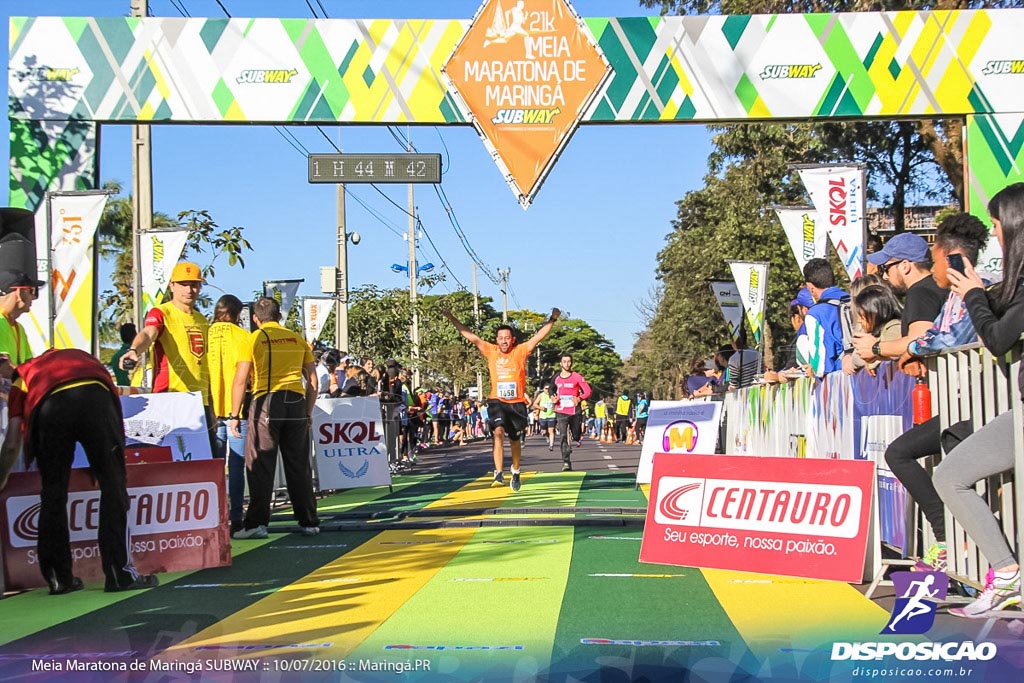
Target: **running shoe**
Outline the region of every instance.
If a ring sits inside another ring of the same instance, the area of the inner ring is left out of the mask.
[[[268,531],[265,525],[260,525],[256,527],[248,529],[243,529],[232,534],[232,538],[237,539],[264,539],[268,538]]]
[[[104,592],[118,592],[147,589],[159,586],[159,578],[155,575],[151,574],[149,575],[138,575],[130,584],[119,585],[108,581],[105,585]]]
[[[503,475],[501,471],[495,471],[493,481],[491,485],[493,487],[501,487],[505,484]]]
[[[1019,605],[1021,601],[1021,585],[1019,569],[1011,578],[996,577],[994,570],[990,569],[987,574],[985,588],[974,601],[962,607],[953,608],[949,609],[949,614],[960,617],[973,618],[986,618],[990,612],[1000,610],[1013,605]]]
[[[911,571],[921,572],[936,571],[944,572],[947,567],[947,553],[945,543],[936,543],[928,549],[923,558],[911,567]]]
[[[575,447],[577,448],[581,448],[582,444],[582,440],[579,440],[575,442]]]
[[[309,537],[314,536],[320,533],[320,529],[319,526],[312,526],[308,527],[300,527],[301,535]]]
[[[519,491],[521,487],[521,480],[520,473],[514,472],[511,475],[510,483],[510,487],[513,492]]]
[[[82,590],[84,589],[84,582],[78,577],[72,576],[70,580],[59,580],[54,577],[50,582],[49,595],[61,595]]]
[[[562,472],[572,471],[572,467],[570,462],[566,461],[563,464]]]

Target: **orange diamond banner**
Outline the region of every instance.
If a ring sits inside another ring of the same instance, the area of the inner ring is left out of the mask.
[[[566,0],[486,0],[444,67],[444,73],[472,116],[473,122],[523,208],[528,207],[561,150],[568,141],[611,69],[586,27]]]

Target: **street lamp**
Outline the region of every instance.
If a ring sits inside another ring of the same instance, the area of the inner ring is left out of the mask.
[[[350,242],[354,245],[358,245],[362,239],[359,233],[354,231],[350,233],[346,231],[343,222],[339,220],[338,235],[338,262],[336,267],[327,266],[321,267],[321,292],[334,294],[336,301],[335,313],[336,321],[335,347],[346,352],[348,348],[348,276],[347,243]]]
[[[435,266],[431,261],[427,263],[423,264],[416,267],[416,275],[418,276],[423,273],[432,271]],[[391,266],[391,270],[396,273],[408,273],[409,268],[407,260],[405,265],[394,263]]]

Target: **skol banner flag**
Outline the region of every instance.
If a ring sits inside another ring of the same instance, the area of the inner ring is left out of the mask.
[[[311,344],[318,339],[326,321],[335,304],[335,299],[323,297],[304,297],[303,302],[303,314],[304,332],[307,342]]]
[[[864,258],[866,196],[865,187],[865,172],[862,168],[846,166],[823,166],[823,167],[799,169],[799,174],[818,214],[819,223],[823,224],[851,280],[862,275]]]
[[[313,437],[314,455],[321,490],[346,489],[371,486],[386,486],[392,483],[379,400],[375,397],[359,397],[355,398],[322,398],[316,401],[313,417]]]
[[[731,339],[737,340],[742,327],[744,306],[739,290],[734,282],[720,281],[713,281],[711,285],[714,295],[724,317],[730,328]]]
[[[766,301],[768,264],[761,262],[748,262],[730,261],[729,264],[747,315],[747,320],[754,334],[754,345],[759,345],[763,336],[764,318],[764,309]]]
[[[141,235],[141,273],[143,296],[143,310],[148,310],[162,303],[166,294],[171,271],[183,254],[189,230],[155,230],[146,232]]]
[[[37,213],[37,250],[40,279],[49,282],[45,292],[33,303],[28,323],[24,325],[32,349],[37,354],[48,348],[74,348],[92,352],[93,326],[95,318],[93,252],[95,234],[108,198],[107,192],[54,192],[47,195],[47,211],[42,213],[46,221],[46,227],[41,225]]]
[[[801,272],[806,263],[813,258],[827,258],[827,231],[817,223],[817,213],[813,207],[776,207],[775,211],[781,223]]]
[[[282,317],[282,321],[286,320],[290,310],[295,300],[299,286],[304,280],[300,279],[296,280],[264,281],[264,296],[275,299],[280,305]]]
[[[563,147],[567,143],[611,69],[590,32],[566,0],[486,0],[442,70],[456,95],[523,208],[527,208]]]

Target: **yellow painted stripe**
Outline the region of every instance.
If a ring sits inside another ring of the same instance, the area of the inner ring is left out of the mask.
[[[201,658],[204,652],[186,652],[200,646],[276,645],[287,646],[309,643],[334,643],[331,648],[315,648],[316,658],[342,658],[381,625],[459,552],[472,537],[476,529],[387,530],[343,556],[169,649],[164,656],[173,660],[186,656]],[[264,650],[238,651],[237,656],[258,658],[268,653]],[[278,652],[298,652],[293,647]]]
[[[811,648],[836,641],[877,640],[880,632],[887,622],[888,612],[863,596],[857,589],[845,583],[722,570],[702,569],[705,579],[740,634],[757,656],[766,656],[780,647]]]
[[[455,510],[464,509],[500,507],[512,493],[508,485],[510,475],[505,473],[505,485],[501,487],[492,487],[493,474],[483,476],[431,503],[424,509],[451,509]],[[522,476],[525,487],[534,473],[523,472]]]

